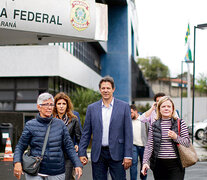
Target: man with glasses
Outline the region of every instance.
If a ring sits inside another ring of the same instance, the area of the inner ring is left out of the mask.
[[[68,130],[63,121],[56,118],[53,118],[52,113],[54,106],[54,99],[52,95],[48,93],[44,93],[38,96],[37,103],[37,109],[40,111],[36,118],[27,122],[22,134],[16,147],[14,154],[14,175],[19,179],[21,179],[22,169],[22,155],[29,145],[30,147],[30,154],[33,156],[41,156],[41,153],[44,142],[45,135],[49,124],[51,121],[51,126],[47,144],[43,158],[41,163],[39,172],[37,176],[31,176],[25,173],[26,180],[65,180],[65,172],[64,153],[66,153],[71,160],[74,165],[78,180],[82,174],[82,165],[79,159],[76,154],[73,143],[68,132]]]

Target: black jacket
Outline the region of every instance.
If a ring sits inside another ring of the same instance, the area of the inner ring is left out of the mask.
[[[78,144],[79,144],[81,136],[81,131],[79,123],[77,118],[72,118],[71,122],[67,125],[67,127],[69,131],[69,133],[73,141],[74,141],[74,137],[75,138],[75,142]]]
[[[162,138],[161,123],[161,119],[158,120],[157,120],[152,124],[153,138],[153,150],[152,155],[150,159],[150,168],[153,170],[155,168],[157,157],[158,159],[158,155],[160,148],[160,146]],[[177,145],[177,143],[176,143],[172,140],[173,147],[176,154],[177,158],[180,168],[182,168],[181,159],[180,161]],[[172,126],[171,130],[175,132],[177,135],[178,133],[178,131],[177,120],[171,119],[172,125]]]

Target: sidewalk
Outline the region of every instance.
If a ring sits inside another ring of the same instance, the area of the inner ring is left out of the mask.
[[[198,156],[200,162],[201,161],[207,161],[207,145],[203,145],[202,143],[198,141],[194,141],[194,143],[193,144]]]
[[[194,142],[193,144],[198,156],[200,162],[201,161],[207,161],[207,145],[203,145],[202,143],[198,141],[194,141]],[[89,161],[91,161],[91,153],[89,152],[87,153]],[[4,156],[4,153],[0,153],[0,160],[2,160]]]

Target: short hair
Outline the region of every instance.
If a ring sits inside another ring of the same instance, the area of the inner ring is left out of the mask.
[[[171,117],[176,120],[178,118],[176,117],[175,116],[175,108],[173,100],[168,96],[165,96],[161,97],[161,98],[158,103],[157,108],[157,117],[156,118],[157,120],[162,118],[162,116],[160,112],[160,106],[165,102],[169,100],[172,104],[173,111]]]
[[[130,104],[130,109],[135,110],[133,111],[138,111],[136,106],[133,104],[131,106]]]
[[[52,95],[47,92],[40,94],[37,99],[37,104],[39,105],[43,103],[43,101],[45,101],[49,99],[51,99],[54,103],[54,99]]]
[[[106,76],[102,78],[99,83],[99,88],[101,88],[102,81],[103,82],[110,82],[112,86],[113,90],[115,86],[114,83],[114,79],[110,76]]]
[[[154,100],[155,103],[157,98],[157,97],[161,97],[166,96],[165,93],[159,92],[160,93],[156,93],[153,98]]]

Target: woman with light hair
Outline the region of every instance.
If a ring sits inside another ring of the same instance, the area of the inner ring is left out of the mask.
[[[184,180],[185,170],[182,166],[178,151],[177,144],[181,144],[184,146],[189,147],[190,143],[189,135],[188,130],[185,123],[181,118],[180,123],[180,135],[178,135],[178,118],[175,114],[175,109],[174,104],[171,98],[167,96],[163,96],[159,101],[157,107],[157,116],[156,121],[151,124],[149,131],[149,135],[147,145],[145,146],[145,150],[144,154],[143,163],[142,173],[146,176],[147,171],[150,167],[153,172],[154,178],[156,180]]]

